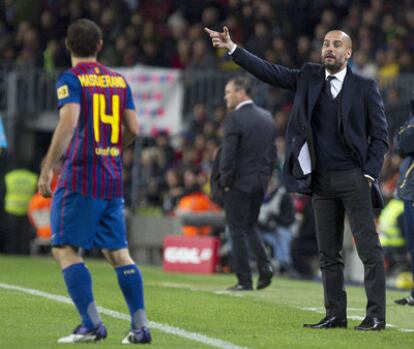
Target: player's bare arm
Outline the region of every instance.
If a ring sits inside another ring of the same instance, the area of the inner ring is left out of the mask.
[[[38,183],[38,189],[42,196],[46,197],[50,197],[52,193],[50,186],[53,174],[53,168],[55,167],[67,148],[73,135],[74,130],[77,124],[80,112],[80,105],[76,103],[68,103],[61,108],[59,114],[60,118],[52,139],[48,152],[43,162]]]
[[[123,144],[124,148],[128,147],[136,138],[139,134],[139,127],[135,110],[129,109],[125,109],[123,117],[123,124],[124,128],[123,137]]]
[[[224,26],[223,28],[223,32],[219,33],[221,32],[214,31],[208,28],[204,28],[204,29],[209,35],[212,41],[212,43],[213,47],[218,48],[223,48],[229,50],[227,51],[231,51],[235,45],[235,44],[231,39],[228,27]]]

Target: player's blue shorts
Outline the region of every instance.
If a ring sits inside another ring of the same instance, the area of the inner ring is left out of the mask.
[[[104,249],[115,250],[127,247],[126,231],[124,215],[124,202],[123,198],[118,198],[107,200],[95,199],[91,197],[83,196],[79,193],[71,191],[63,187],[59,187],[54,194],[52,203],[51,214],[51,227],[52,233],[51,242],[52,246],[61,246],[66,245],[83,248],[89,250],[94,246],[100,249]]]

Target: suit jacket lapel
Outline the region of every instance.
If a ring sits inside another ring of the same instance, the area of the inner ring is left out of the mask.
[[[356,89],[354,87],[353,74],[351,69],[348,65],[347,71],[341,91],[342,95],[342,103],[341,107],[343,122],[345,121],[349,114],[351,107],[352,103],[351,103],[353,95],[354,90]]]
[[[310,121],[312,114],[313,110],[317,100],[318,99],[325,81],[324,68],[322,68],[320,72],[316,72],[312,74],[308,90],[308,118]]]
[[[308,97],[308,116],[310,120],[314,107],[323,87],[325,79],[325,70],[321,68],[321,72],[316,72],[312,75],[311,80],[309,84]],[[341,92],[342,92],[342,117],[345,119],[349,115],[354,88],[353,87],[353,75],[352,71],[349,66],[345,77]]]

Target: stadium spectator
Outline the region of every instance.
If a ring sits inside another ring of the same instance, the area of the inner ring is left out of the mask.
[[[164,130],[160,130],[156,132],[155,138],[156,148],[161,155],[164,160],[165,163],[162,169],[162,172],[165,173],[165,170],[173,165],[175,160],[175,151],[171,144],[170,136],[168,132]]]
[[[214,159],[219,147],[218,140],[211,139],[207,141],[206,140],[206,145],[202,155],[201,168],[204,173],[211,174],[212,168],[212,166]]]
[[[167,170],[165,175],[166,189],[163,196],[163,209],[166,214],[172,214],[177,206],[178,202],[184,193],[184,189],[182,181],[182,174],[177,170],[172,168]]]
[[[399,75],[400,69],[397,59],[396,54],[393,50],[389,50],[385,52],[379,51],[377,55],[377,60],[379,64],[379,71],[378,73],[381,85],[385,85],[388,80],[394,79]]]
[[[208,195],[203,192],[200,185],[197,180],[198,176],[198,171],[190,168],[187,168],[184,172],[184,188],[183,193],[178,202],[175,212],[178,216],[182,214],[216,212],[220,210],[218,206],[212,202]],[[206,236],[211,234],[213,230],[211,226],[202,226],[182,225],[182,232],[184,236]]]
[[[206,137],[203,135],[205,134],[197,134],[194,140],[194,149],[196,156],[196,161],[200,166],[203,159],[203,154],[206,147]]]
[[[296,221],[297,227],[297,232],[291,244],[291,252],[293,264],[295,271],[298,272],[300,277],[306,279],[313,279],[317,274],[319,254],[316,238],[316,227],[313,207],[311,198],[307,196],[294,196],[294,202],[297,219]]]
[[[407,253],[403,230],[403,217],[404,205],[403,201],[396,198],[392,198],[380,213],[378,221],[378,230],[381,244],[384,250],[385,269],[387,277],[391,276],[405,267],[405,262]]]
[[[385,157],[384,162],[383,169],[381,174],[382,182],[382,190],[385,202],[387,202],[392,199],[395,195],[395,191],[397,187],[397,181],[399,176],[398,174],[398,170],[401,162],[400,158],[397,154],[391,153],[387,153]]]
[[[177,43],[176,52],[173,56],[170,63],[171,68],[184,69],[190,64],[191,60],[191,44],[189,40],[185,39],[180,39]]]
[[[275,86],[295,91],[295,102],[287,132],[284,177],[287,190],[312,194],[317,225],[317,233],[325,300],[326,316],[318,323],[303,326],[316,329],[326,328],[347,327],[346,304],[346,294],[344,290],[343,260],[341,254],[345,211],[348,216],[360,259],[363,263],[365,272],[364,281],[368,302],[365,319],[354,329],[364,331],[376,331],[385,330],[385,277],[383,253],[374,224],[373,206],[382,207],[377,181],[388,146],[387,124],[381,95],[375,82],[356,75],[346,66],[352,54],[352,41],[346,33],[338,30],[330,31],[323,37],[321,55],[323,64],[306,64],[300,69],[291,69],[264,61],[233,43],[226,26],[221,33],[206,28],[214,47],[226,49],[232,56],[236,63],[261,80]],[[356,96],[355,90],[366,92]]]
[[[271,32],[265,22],[261,21],[255,23],[253,33],[246,42],[246,48],[256,53],[260,57],[264,57],[266,49],[271,46],[272,40]]]
[[[203,132],[204,126],[207,120],[207,113],[205,104],[199,103],[194,105],[192,113],[190,120],[190,124],[189,131],[190,131],[192,136],[194,137],[198,134]]]
[[[377,75],[378,70],[378,66],[373,61],[369,61],[368,57],[366,53],[362,51],[358,51],[354,53],[353,60],[353,69],[355,72],[360,74],[368,78],[375,78]]]
[[[217,138],[217,128],[215,123],[214,120],[208,119],[204,124],[204,126],[202,132],[202,133],[206,139],[207,140],[216,140]]]
[[[50,251],[50,246],[51,232],[50,221],[51,205],[52,199],[44,197],[38,192],[36,192],[31,199],[29,203],[28,210],[28,217],[30,222],[34,228],[36,235],[31,244],[31,254],[37,253],[41,250],[48,252]],[[54,193],[57,182],[57,178],[58,177],[54,176],[51,185],[51,189]]]
[[[192,70],[211,70],[215,68],[217,63],[215,58],[209,51],[206,42],[202,39],[197,39],[193,44],[193,53],[192,58],[187,68],[191,71]]]
[[[141,157],[143,169],[145,173],[145,178],[151,178],[151,188],[153,189],[153,193],[158,195],[157,203],[161,203],[162,201],[160,195],[160,186],[163,181],[164,175],[167,169],[174,165],[176,158],[175,150],[173,148],[170,143],[170,137],[166,131],[161,130],[154,132],[155,144],[147,146],[142,152],[142,157]]]
[[[4,175],[5,187],[4,207],[6,227],[3,238],[3,244],[4,252],[10,254],[29,254],[30,250],[30,242],[33,238],[27,214],[30,200],[33,195],[36,191],[36,184],[38,176],[25,162],[20,159],[13,159],[11,167]]]
[[[226,214],[226,224],[228,225],[232,241],[232,249],[233,263],[237,278],[237,284],[228,289],[235,291],[245,291],[252,290],[252,276],[249,263],[248,245],[256,258],[259,274],[257,289],[262,289],[270,285],[273,275],[273,271],[268,257],[257,231],[257,222],[261,204],[276,161],[276,151],[275,147],[276,129],[270,113],[256,106],[251,99],[251,82],[245,78],[236,78],[228,81],[225,87],[225,99],[229,113],[226,118],[224,136],[217,161],[218,165],[213,167],[218,169],[218,173],[212,173],[212,178],[218,179],[219,185],[214,186],[223,192],[223,201]]]
[[[413,279],[414,277],[414,178],[413,174],[414,160],[414,90],[411,101],[411,112],[407,120],[398,133],[396,139],[397,151],[403,159],[400,169],[400,180],[399,180],[397,193],[398,197],[404,201],[404,209],[403,218],[404,234],[407,244],[407,248],[411,258],[411,269]],[[414,289],[412,289],[410,296],[394,301],[400,305],[409,305],[414,306]]]
[[[298,38],[296,51],[297,49],[297,55],[295,55],[295,65],[297,66],[301,66],[310,59],[311,44],[310,40],[308,36],[303,35]]]
[[[144,306],[143,283],[140,271],[130,256],[127,246],[122,187],[122,147],[132,143],[139,131],[135,109],[130,89],[124,78],[98,63],[96,57],[103,45],[101,29],[91,20],[81,19],[72,23],[68,28],[66,43],[70,52],[73,68],[62,74],[57,83],[57,90],[60,118],[43,164],[38,184],[39,192],[46,197],[51,197],[52,170],[65,154],[65,158],[57,188],[53,196],[51,217],[52,239],[52,254],[59,264],[69,293],[81,317],[81,324],[69,335],[59,339],[57,343],[95,342],[106,338],[107,332],[102,322],[94,301],[91,276],[82,258],[78,253],[79,247],[88,250],[95,246],[100,248],[110,264],[114,267],[118,281],[131,315],[130,331],[121,343],[127,344],[152,342]],[[81,81],[91,74],[111,78],[118,85],[116,89],[106,86],[96,86],[92,89],[83,86]],[[105,105],[118,106],[119,110],[113,110],[108,117]],[[95,138],[94,147],[88,148],[88,138]],[[125,133],[120,133],[121,121],[124,125]],[[98,117],[92,118],[91,111],[97,111]],[[126,102],[120,105],[115,102],[122,98]],[[81,152],[74,151],[77,146],[85,150]],[[117,120],[113,115],[122,115]],[[89,97],[82,100],[82,95]],[[97,120],[98,124],[89,121]]]
[[[146,183],[145,198],[143,203],[140,203],[147,209],[143,210],[157,216],[162,214],[162,205],[163,201],[162,188],[162,182],[160,182],[161,178],[149,177]]]
[[[292,263],[291,252],[291,242],[293,237],[291,227],[295,220],[295,215],[293,201],[290,195],[281,183],[279,178],[274,175],[271,178],[264,200],[261,206],[258,221],[258,229],[264,242],[272,248],[272,253],[273,261],[277,266],[279,274],[284,275],[293,276],[294,272]]]

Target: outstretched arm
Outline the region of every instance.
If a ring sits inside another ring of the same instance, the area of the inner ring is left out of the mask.
[[[228,28],[225,26],[222,33],[206,28],[204,29],[209,35],[212,41],[212,45],[216,48],[227,49],[233,58],[234,62],[256,77],[260,80],[275,86],[287,89],[295,90],[297,85],[297,81],[300,71],[296,69],[290,69],[286,67],[268,62],[243,49],[237,47],[235,43],[231,39]]]

